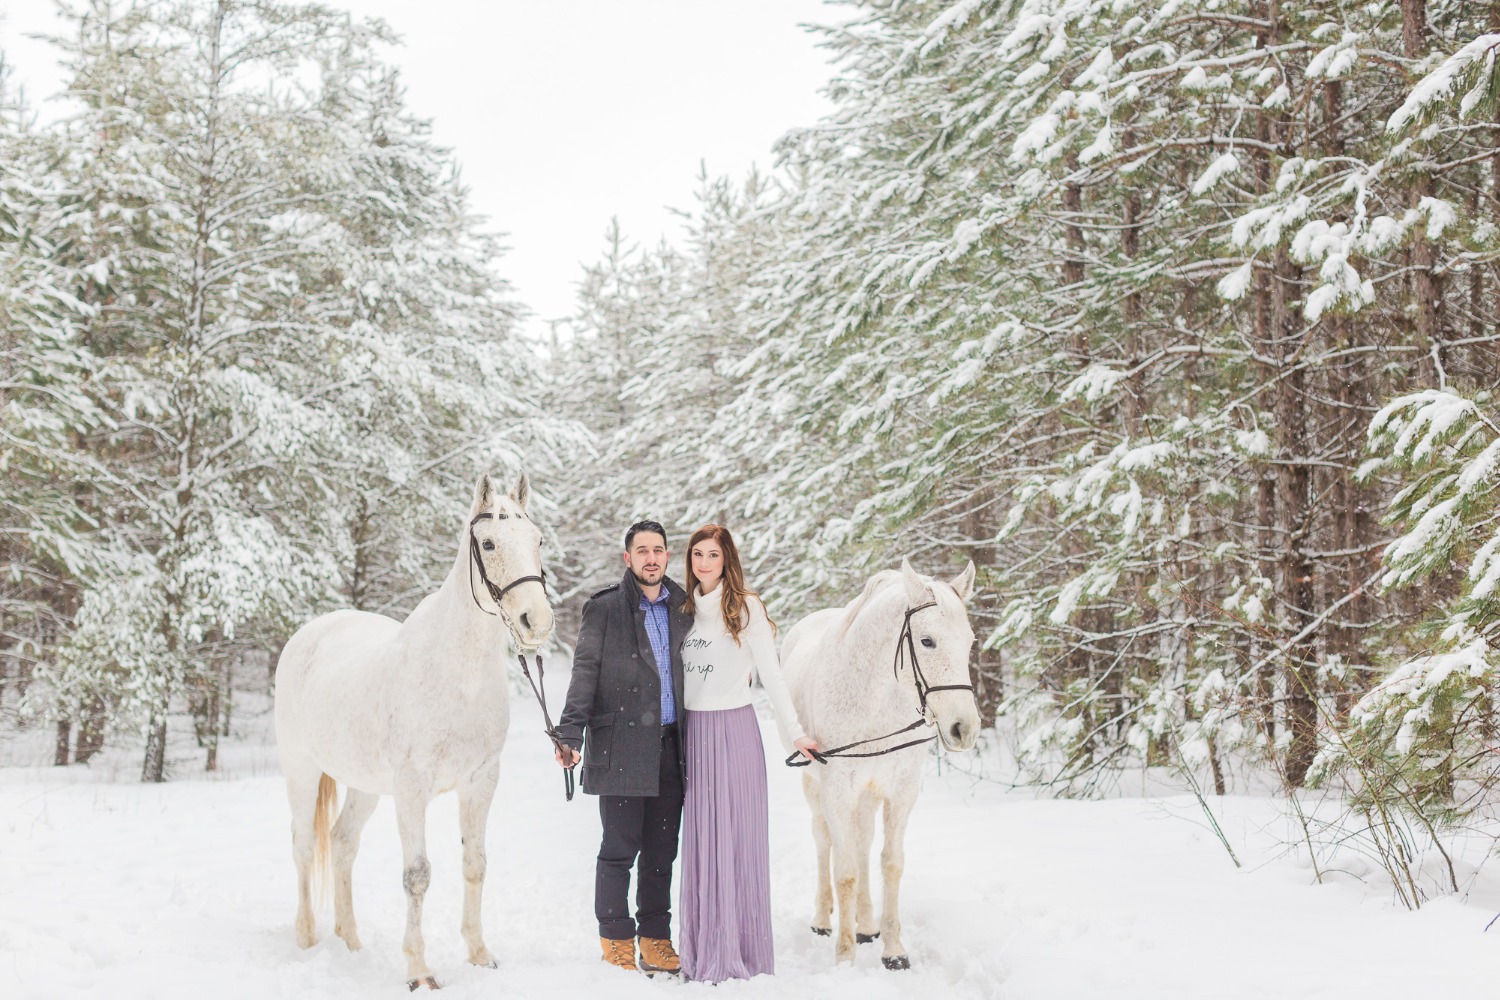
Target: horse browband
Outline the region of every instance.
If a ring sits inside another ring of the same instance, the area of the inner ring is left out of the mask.
[[[913,667],[914,683],[918,692],[921,713],[918,719],[902,729],[825,751],[813,750],[807,751],[820,763],[827,764],[830,757],[859,758],[876,757],[936,740],[936,734],[881,750],[861,753],[844,753],[852,748],[904,734],[927,724],[927,695],[933,691],[956,690],[974,691],[973,685],[928,685],[920,666],[911,629],[911,619],[915,613],[936,606],[936,600],[909,608],[906,612],[893,663],[893,675],[898,678],[904,656],[909,656]],[[811,762],[798,751],[791,754],[785,762],[787,766],[806,766]]]
[[[480,552],[477,539],[472,530],[475,523],[482,519],[491,518],[495,516],[492,512],[480,513],[472,518],[469,527],[469,544],[472,563],[477,567],[480,578],[498,609],[502,597],[512,589],[524,583],[534,581],[540,583],[546,592],[546,582],[542,575],[531,575],[519,577],[503,587],[498,587],[488,578]],[[479,609],[487,614],[499,616],[500,612],[488,612],[478,601],[474,590],[472,573],[469,578],[471,593],[471,598]]]

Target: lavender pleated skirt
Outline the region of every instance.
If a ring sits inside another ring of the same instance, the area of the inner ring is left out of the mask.
[[[687,782],[684,808],[679,918],[681,959],[687,979],[714,982],[775,972],[770,914],[767,780],[762,738],[753,706],[734,709],[686,712],[684,742],[687,765]]]

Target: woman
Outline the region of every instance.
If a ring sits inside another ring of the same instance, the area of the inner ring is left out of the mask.
[[[680,917],[682,966],[686,978],[712,982],[774,972],[769,895],[769,857],[765,758],[757,719],[750,697],[751,674],[757,674],[769,694],[783,742],[805,753],[818,745],[802,731],[780,670],[774,644],[774,627],[759,597],[746,588],[736,547],[727,528],[710,523],[694,532],[688,545],[685,611],[694,615],[694,626],[683,643],[686,772]]]

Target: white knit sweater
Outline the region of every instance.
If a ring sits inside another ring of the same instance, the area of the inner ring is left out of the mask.
[[[685,676],[684,703],[688,711],[706,711],[738,708],[751,703],[750,688],[752,673],[758,677],[769,696],[782,742],[788,749],[804,734],[779,666],[772,627],[763,605],[757,597],[747,598],[748,622],[737,645],[727,631],[722,614],[722,592],[717,588],[706,596],[699,592],[694,595],[695,614],[694,625],[682,644]]]

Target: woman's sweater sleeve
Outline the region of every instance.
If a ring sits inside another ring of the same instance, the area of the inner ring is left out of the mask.
[[[767,613],[759,599],[753,597],[748,600],[748,643],[752,656],[755,672],[770,698],[780,736],[785,747],[791,748],[795,741],[805,735],[797,714],[788,688],[781,671],[774,641],[774,635]]]

